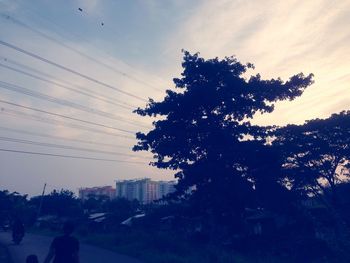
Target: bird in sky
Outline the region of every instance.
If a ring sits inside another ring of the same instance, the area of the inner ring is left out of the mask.
[[[83,12],[83,9],[82,8],[78,8],[79,11],[82,12]],[[101,26],[104,26],[104,22],[101,22]]]

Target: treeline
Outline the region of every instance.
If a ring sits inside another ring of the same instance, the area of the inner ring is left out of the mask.
[[[255,68],[251,63],[243,64],[233,57],[207,60],[184,51],[183,72],[180,78],[173,79],[177,90],[168,90],[163,101],[157,102],[151,99],[144,109],[139,108],[135,112],[143,116],[160,117],[153,123],[155,128],[147,133],[137,133],[138,144],[133,147],[135,151],[152,151],[154,158],[152,165],[162,169],[172,169],[178,181],[177,191],[161,202],[146,206],[124,200],[111,201],[94,199],[82,203],[67,192],[54,192],[44,198],[42,213],[72,216],[68,213],[102,211],[114,216],[104,223],[104,228],[111,232],[120,230],[120,221],[141,211],[147,215],[136,220],[133,227],[154,237],[156,232],[166,233],[159,245],[162,249],[171,250],[184,240],[194,247],[200,244],[213,244],[231,251],[238,251],[252,255],[268,255],[292,259],[292,262],[348,262],[350,247],[350,186],[349,182],[350,154],[350,111],[344,111],[323,119],[310,120],[301,125],[288,125],[283,127],[254,125],[252,121],[258,113],[268,114],[273,111],[276,102],[298,98],[313,82],[313,75],[296,74],[284,83],[280,78],[265,80],[258,74],[247,78],[248,70]],[[56,195],[68,196],[67,202],[60,209],[55,200]],[[20,203],[15,207],[20,207],[25,197],[6,193]],[[32,198],[27,204],[38,207],[39,198]],[[44,207],[52,201],[52,207]]]
[[[87,227],[90,222],[88,216],[94,213],[107,213],[107,221],[109,225],[109,229],[131,216],[133,216],[140,207],[137,201],[129,201],[125,199],[115,199],[111,200],[106,196],[90,196],[87,200],[83,201],[77,198],[74,193],[68,190],[63,189],[61,190],[54,190],[49,194],[42,196],[35,196],[30,198],[26,195],[22,195],[16,192],[10,192],[6,190],[0,191],[0,226],[11,226],[12,221],[17,217],[24,223],[27,228],[34,226],[44,226],[53,230],[59,230],[63,222],[68,220],[76,222],[78,224],[86,224]],[[100,229],[106,229],[104,226]]]

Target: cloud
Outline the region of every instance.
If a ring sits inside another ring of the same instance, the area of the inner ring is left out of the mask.
[[[303,96],[292,102],[277,103],[275,113],[259,117],[256,122],[266,124],[286,124],[292,122],[302,122],[306,119],[326,116],[330,114],[329,110],[347,106],[342,102],[345,98],[350,98],[349,86],[344,78],[350,67],[350,60],[345,59],[350,51],[350,32],[348,28],[350,21],[348,14],[350,7],[350,0],[338,1],[314,0],[301,2],[293,0],[283,1],[240,1],[220,0],[216,1],[207,1],[190,17],[185,21],[175,34],[164,43],[164,49],[166,54],[175,60],[174,51],[184,48],[193,52],[199,51],[206,58],[235,55],[243,62],[253,62],[256,66],[256,72],[261,73],[264,78],[271,78],[282,77],[285,81],[292,75],[302,71],[306,74],[315,73],[315,84],[306,91]]]
[[[154,83],[152,76],[143,73],[139,73],[136,68],[119,61],[114,58],[107,58],[98,54],[97,50],[85,45],[85,42],[73,42],[65,40],[65,44],[77,50],[82,50],[87,54],[97,57],[101,62],[112,66],[123,73],[118,74],[102,65],[83,57],[68,49],[16,26],[8,21],[6,29],[3,31],[5,40],[58,63],[67,66],[94,78],[114,86],[119,89],[135,94],[146,99],[149,97],[157,97],[161,92],[153,90],[141,83],[126,77],[127,74],[142,80],[146,83],[150,80]],[[131,110],[126,110],[107,103],[73,93],[62,88],[2,69],[2,77],[9,82],[18,84],[27,88],[36,90],[54,97],[74,102],[98,110],[112,113],[116,115],[121,115],[125,120],[143,123],[149,125],[150,121],[145,120],[132,113]],[[4,47],[0,47],[0,51],[2,55],[21,62],[21,63],[32,67],[55,76],[52,80],[61,82],[63,80],[68,81],[72,87],[79,86],[86,90],[91,90],[103,95],[110,100],[123,101],[136,107],[141,105],[140,101],[97,84],[46,64]],[[34,106],[52,112],[85,120],[92,121],[110,126],[117,127],[134,131],[144,130],[144,128],[128,124],[124,122],[115,121],[67,107],[62,107],[58,105],[39,100],[23,95],[15,93],[11,97],[11,101],[22,104],[24,100],[29,102],[28,106]],[[122,138],[108,136],[69,128],[58,125],[48,125],[45,128],[41,123],[28,121],[22,122],[17,121],[19,128],[26,130],[34,127],[37,131],[44,128],[46,133],[63,136],[68,138],[72,137],[90,139],[96,141],[103,141],[108,140],[128,146],[129,150],[124,148],[123,151],[133,154],[130,150],[136,140],[126,140]],[[50,34],[52,32],[46,32],[45,28],[38,28],[46,34]],[[12,118],[7,118],[9,125]],[[111,131],[106,128],[105,131]]]
[[[0,5],[2,13],[3,12],[13,12],[18,9],[19,5],[20,4],[16,1],[0,0]]]
[[[207,58],[235,55],[243,62],[253,62],[264,78],[281,77],[285,80],[297,72],[315,73],[315,84],[306,91],[303,96],[292,102],[277,103],[275,112],[257,117],[256,124],[272,124],[301,123],[307,119],[327,116],[348,107],[350,99],[349,84],[349,74],[350,62],[347,58],[350,51],[350,33],[348,29],[350,0],[339,1],[313,0],[303,2],[295,0],[278,1],[240,0],[192,1],[191,5],[185,0],[170,2],[170,7],[158,1],[134,2],[133,16],[124,23],[109,9],[110,5],[98,0],[87,1],[77,0],[62,13],[67,19],[60,29],[62,34],[56,33],[57,25],[53,26],[38,14],[39,20],[31,13],[19,12],[15,2],[0,0],[0,4],[5,3],[11,14],[18,15],[35,28],[60,40],[65,44],[96,58],[108,66],[104,66],[73,51],[8,22],[2,23],[1,28],[2,39],[99,80],[146,99],[150,97],[160,101],[164,95],[163,89],[172,87],[171,78],[178,76],[181,71],[181,49],[198,52]],[[80,161],[50,159],[17,157],[2,154],[1,165],[8,174],[17,178],[11,185],[14,190],[22,180],[23,169],[36,182],[52,182],[51,184],[63,185],[71,179],[72,187],[110,183],[117,178],[131,178],[149,176],[163,179],[170,174],[142,165],[108,164]],[[63,99],[115,114],[136,122],[150,124],[151,119],[138,117],[130,111],[36,80],[1,69],[1,79]],[[144,106],[144,102],[115,91],[0,46],[0,54],[50,74],[73,85],[102,94],[115,102],[120,101],[137,106]],[[61,136],[131,146],[135,141],[90,132],[25,120],[1,117],[9,126]],[[2,92],[0,96],[16,102],[44,108],[49,111],[129,129],[135,131],[143,129],[129,124],[31,98],[27,96]],[[142,52],[151,46],[157,52],[129,57],[124,55],[124,62],[115,56],[117,48],[124,49],[126,55],[134,45],[126,40],[130,35]],[[146,28],[151,35],[142,35],[139,29],[129,32],[133,26],[146,22],[150,23]],[[109,31],[102,31],[99,21],[103,14],[109,23]],[[69,11],[82,7],[87,15],[80,19]],[[116,6],[121,14],[130,7],[124,3]],[[125,29],[125,44],[120,39],[121,29]],[[138,16],[137,7],[144,8],[141,20]],[[50,9],[48,13],[60,17],[60,13],[43,5]],[[163,22],[165,27],[154,28],[153,24]],[[15,166],[17,162],[24,163],[23,167]],[[33,9],[40,10],[41,2]],[[67,38],[67,31],[74,33]],[[119,151],[131,152],[124,148]],[[22,189],[26,189],[27,185],[21,185]],[[118,31],[113,27],[118,24]],[[157,89],[149,87],[146,82]],[[158,66],[155,61],[161,61]]]

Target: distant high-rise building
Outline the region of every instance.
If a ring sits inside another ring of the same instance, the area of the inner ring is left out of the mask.
[[[115,189],[111,186],[103,186],[101,187],[82,188],[79,189],[79,198],[83,200],[86,200],[91,197],[100,197],[105,196],[111,199],[115,198]]]
[[[143,179],[125,180],[120,181],[116,181],[116,197],[121,197],[125,198],[129,200],[137,199],[140,203],[147,204],[159,199],[168,194],[175,191],[175,181],[165,182],[167,181],[153,181],[147,177]]]
[[[175,187],[176,182],[174,181],[158,181],[158,192],[160,197],[162,197],[168,195],[170,193],[174,192],[176,190]]]

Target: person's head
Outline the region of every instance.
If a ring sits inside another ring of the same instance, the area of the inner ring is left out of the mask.
[[[68,221],[69,222],[65,222],[63,226],[63,231],[65,235],[69,235],[73,233],[74,229],[75,228],[73,223]]]
[[[39,263],[38,259],[36,255],[29,255],[28,257],[27,255],[26,262],[27,263]]]

